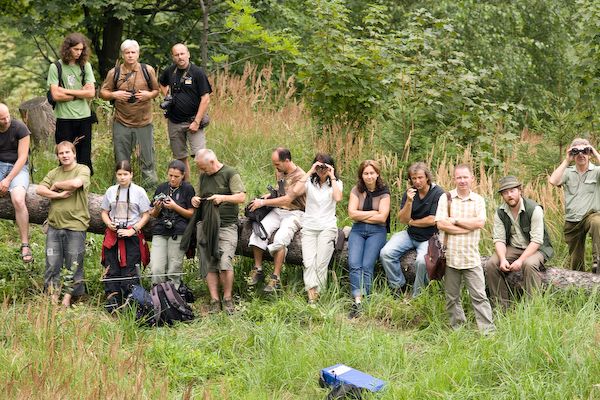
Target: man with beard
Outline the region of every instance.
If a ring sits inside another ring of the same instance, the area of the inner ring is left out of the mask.
[[[287,247],[291,242],[295,234],[301,228],[301,220],[305,207],[306,195],[296,196],[293,190],[294,185],[304,177],[305,172],[293,162],[290,149],[279,147],[274,150],[271,155],[272,163],[276,171],[276,177],[278,184],[278,197],[270,198],[266,195],[252,201],[251,206],[252,211],[264,206],[274,207],[261,222],[266,232],[266,239],[262,239],[254,232],[250,235],[249,244],[253,250],[255,266],[252,270],[248,279],[248,286],[254,286],[264,279],[262,264],[264,251],[268,250],[273,258],[274,270],[268,282],[262,290],[267,293],[273,293],[281,288],[280,275],[287,251]],[[268,239],[276,229],[272,244],[268,244]]]
[[[432,175],[428,167],[423,162],[418,162],[411,165],[408,170],[408,176],[411,187],[404,193],[398,215],[399,220],[407,225],[407,230],[394,234],[380,252],[380,259],[387,276],[390,287],[397,294],[406,282],[400,261],[401,257],[409,250],[416,249],[417,253],[415,261],[416,275],[413,287],[413,296],[417,296],[420,292],[421,288],[428,283],[425,261],[429,239],[437,231],[435,219],[439,198],[445,192],[441,187],[432,182]]]
[[[570,262],[571,269],[583,271],[585,267],[585,245],[586,235],[590,233],[592,240],[592,252],[595,265],[600,254],[600,186],[598,182],[600,178],[600,168],[589,161],[592,155],[600,162],[600,155],[587,139],[577,138],[572,141],[567,151],[566,157],[549,178],[549,183],[555,186],[560,186],[564,187],[565,205],[565,219],[564,230],[565,240],[569,248]],[[573,161],[576,165],[570,166]]]
[[[485,266],[487,282],[491,300],[507,308],[509,304],[509,289],[506,282],[506,274],[522,270],[526,293],[530,294],[541,286],[540,272],[544,270],[544,264],[554,253],[544,223],[544,214],[542,208],[536,202],[522,196],[521,183],[513,176],[506,176],[500,180],[500,186],[499,190],[504,202],[497,210],[494,217],[493,239],[496,253],[487,261]]]

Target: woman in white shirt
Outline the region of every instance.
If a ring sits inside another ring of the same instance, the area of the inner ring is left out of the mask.
[[[336,205],[342,198],[343,187],[342,183],[336,176],[334,159],[329,154],[319,153],[315,156],[311,169],[295,185],[293,189],[296,196],[306,193],[306,204],[302,222],[302,250],[304,269],[304,281],[310,306],[315,304],[321,291],[326,287],[328,266],[332,256],[337,235]]]

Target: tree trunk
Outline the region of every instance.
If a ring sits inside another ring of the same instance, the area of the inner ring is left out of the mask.
[[[105,77],[111,68],[115,67],[116,62],[120,55],[120,47],[122,40],[122,35],[124,28],[124,21],[113,16],[107,18],[102,31],[102,50],[98,53],[99,69],[99,77]]]
[[[542,275],[542,283],[561,289],[572,288],[579,288],[589,290],[600,285],[600,274],[595,274],[549,267]],[[27,196],[27,204],[31,223],[40,224],[47,218],[49,200],[36,194],[36,184],[29,185]],[[105,228],[100,216],[102,196],[94,193],[90,193],[88,199],[91,218],[88,232],[103,234]],[[238,247],[236,253],[243,256],[252,257],[252,252],[248,245],[249,238],[252,231],[251,223],[245,218],[240,218]],[[286,264],[302,265],[301,240],[301,233],[297,232],[288,249]],[[414,283],[415,273],[414,263],[416,252],[410,251],[402,257],[401,263],[407,269],[404,273],[409,284]],[[14,210],[8,196],[0,198],[0,218],[14,220]],[[508,275],[507,280],[510,286],[516,289],[522,289],[522,272],[516,272]],[[342,250],[334,252],[334,258],[337,263],[345,266],[347,262],[347,242],[345,242]],[[147,239],[151,240],[152,220],[144,228],[144,233]],[[272,260],[267,251],[264,259]],[[484,264],[488,257],[482,257],[482,265]]]
[[[200,0],[201,9],[203,14],[203,25],[201,45],[201,50],[202,66],[205,73],[207,73],[208,57],[208,47],[209,25],[209,11],[212,1],[213,0]]]
[[[46,97],[40,96],[41,97],[36,97],[24,102],[19,107],[19,111],[22,119],[29,129],[31,133],[33,144],[45,146],[49,144],[48,138],[54,135],[56,124],[56,120],[52,108],[48,102]]]

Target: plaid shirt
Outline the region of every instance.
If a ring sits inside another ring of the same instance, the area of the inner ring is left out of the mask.
[[[476,229],[465,234],[449,234],[446,255],[447,266],[457,269],[465,269],[481,267],[481,260],[479,251],[480,229]],[[476,193],[471,191],[467,197],[463,198],[459,197],[456,189],[450,191],[452,200],[451,205],[451,218],[458,218],[477,217],[485,220],[486,214],[485,199]],[[448,218],[448,211],[447,196],[440,197],[435,218],[435,222]],[[440,239],[443,243],[446,233],[440,230]]]

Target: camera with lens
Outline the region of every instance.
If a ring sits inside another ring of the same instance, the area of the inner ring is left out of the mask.
[[[153,197],[154,202],[164,201],[168,199],[168,196],[164,193],[160,193]]]
[[[591,149],[590,147],[587,147],[583,148],[574,148],[569,151],[569,154],[572,156],[576,156],[581,153],[585,155],[590,155],[591,153]]]
[[[164,219],[163,222],[164,227],[167,229],[172,229],[174,226],[174,221],[170,219]]]
[[[164,114],[166,118],[171,108],[173,103],[173,99],[172,95],[166,95],[164,99],[159,105],[162,110],[164,110]]]
[[[127,229],[127,222],[125,221],[120,221],[122,222],[117,222],[116,227],[116,229]]]
[[[134,103],[138,100],[137,99],[135,96],[135,90],[129,90],[130,96],[127,101],[129,103]]]

